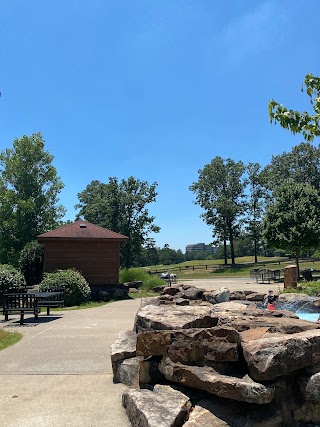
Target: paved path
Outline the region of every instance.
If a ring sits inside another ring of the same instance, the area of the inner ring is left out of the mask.
[[[119,331],[133,327],[134,318],[140,304],[139,300],[115,302],[98,308],[59,312],[54,312],[49,318],[42,314],[39,323],[30,322],[25,326],[19,325],[17,316],[10,317],[15,321],[0,324],[4,329],[22,332],[24,336],[20,342],[0,352],[0,427],[33,427],[38,426],[47,427],[55,425],[61,427],[129,427],[129,423],[121,404],[121,395],[126,386],[113,384],[110,357],[110,346],[115,340]]]
[[[135,316],[141,300],[117,301],[98,308],[72,311],[54,312],[50,318],[41,313],[38,323],[31,319],[26,326],[19,326],[18,316],[10,317],[14,320],[8,323],[0,322],[0,327],[10,330],[16,330],[23,333],[23,339],[18,343],[0,352],[0,427],[33,427],[38,426],[47,427],[55,425],[61,427],[129,427],[129,423],[121,404],[121,396],[125,387],[121,384],[113,384],[110,357],[110,347],[121,330],[132,328]],[[185,281],[209,290],[227,286],[230,290],[241,289],[262,290],[267,291],[270,287],[277,291],[278,285],[257,284],[249,279],[210,279],[204,280]]]

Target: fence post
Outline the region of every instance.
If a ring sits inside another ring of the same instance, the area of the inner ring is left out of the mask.
[[[193,266],[193,272],[195,269],[193,264]]]
[[[205,266],[206,268],[207,271],[207,265]]]

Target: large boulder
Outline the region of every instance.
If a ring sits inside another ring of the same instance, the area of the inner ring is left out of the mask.
[[[264,299],[266,295],[266,293],[262,292],[254,292],[254,293],[247,295],[246,299],[249,301],[260,301],[260,302],[264,301]]]
[[[279,411],[274,407],[273,403],[261,406],[237,402],[226,399],[220,399],[213,396],[210,400],[206,399],[201,400],[196,404],[187,421],[183,427],[279,427],[283,425],[283,420]]]
[[[210,307],[204,306],[181,306],[173,305],[159,306],[149,305],[151,306],[146,306],[139,310],[136,317],[136,330],[139,332],[150,330],[163,330],[178,329],[201,328],[209,328],[217,325],[218,319],[214,312]]]
[[[246,300],[246,296],[245,292],[241,291],[234,291],[230,293],[230,301],[235,300],[239,301],[242,300]]]
[[[124,392],[122,400],[132,426],[147,427],[180,427],[186,419],[191,407],[191,405],[188,397],[181,392],[169,386],[164,386],[156,385],[153,390],[153,391],[145,389],[139,390],[128,390]]]
[[[320,373],[317,373],[310,376],[303,377],[301,380],[301,387],[305,400],[309,401],[320,402]]]
[[[320,312],[320,298],[316,297],[308,296],[307,294],[299,293],[284,293],[278,296],[278,307],[282,309],[283,308],[296,312],[296,311],[313,312]]]
[[[280,376],[289,374],[294,371],[305,367],[320,363],[320,330],[316,329],[285,336],[265,338],[242,343],[243,353],[249,369],[250,376],[256,380],[261,381],[271,380]]]
[[[119,336],[115,343],[111,345],[111,359],[113,372],[115,381],[118,381],[118,368],[121,363],[126,359],[132,358],[136,356],[136,346],[137,334],[133,331],[128,330],[120,332]]]
[[[168,380],[190,387],[205,391],[218,396],[235,400],[259,404],[263,404],[270,403],[274,396],[274,389],[253,381],[248,377],[233,377],[220,374],[210,367],[206,367],[190,366],[179,363],[175,363],[167,357],[164,357],[160,365],[160,370]]]
[[[186,289],[181,288],[180,294],[179,294],[181,298],[187,299],[190,300],[201,300],[204,292],[205,292],[205,289],[203,289],[195,287],[189,287]]]
[[[203,293],[203,300],[206,301],[210,302],[212,304],[217,304],[226,302],[230,301],[230,290],[226,288],[223,287],[218,290],[214,291],[206,292]]]
[[[238,332],[232,328],[228,327],[215,327],[213,328],[205,328],[177,330],[166,330],[150,331],[139,333],[137,337],[137,354],[145,356],[154,356],[169,355],[172,360],[182,362],[206,361],[205,360],[220,362],[234,362],[239,360],[239,352],[240,336]]]

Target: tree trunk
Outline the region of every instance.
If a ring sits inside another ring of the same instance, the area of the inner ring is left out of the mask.
[[[235,265],[235,259],[234,246],[233,237],[231,234],[229,239],[230,241],[231,258],[231,264],[234,265]]]
[[[224,240],[224,264],[227,265],[228,265],[227,250],[227,243],[225,239]]]
[[[254,257],[255,261],[253,262],[257,263],[258,262],[257,255],[257,240],[255,237],[254,242]]]

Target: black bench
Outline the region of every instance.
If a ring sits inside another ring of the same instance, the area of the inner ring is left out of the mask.
[[[16,313],[20,313],[20,323],[22,326],[24,319],[24,313],[33,313],[36,319],[38,318],[39,310],[38,306],[37,301],[34,294],[26,293],[15,293],[13,294],[3,294],[3,313],[5,317],[5,321],[9,321],[9,314]]]
[[[50,315],[50,308],[55,308],[64,307],[64,291],[62,288],[62,290],[55,292],[43,292],[35,293],[35,295],[38,300],[37,306],[38,306],[40,312],[42,307],[47,309],[47,315]]]

